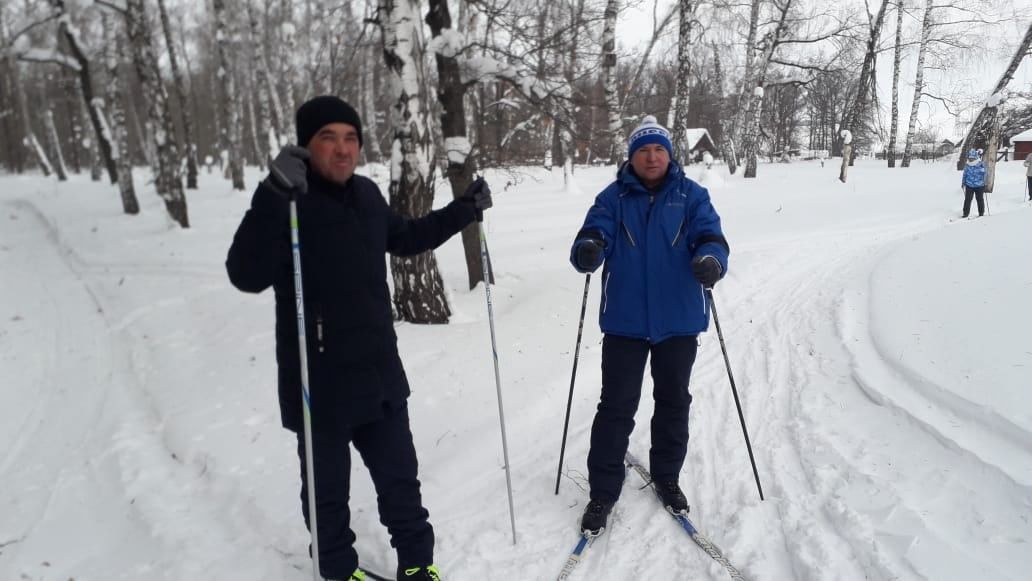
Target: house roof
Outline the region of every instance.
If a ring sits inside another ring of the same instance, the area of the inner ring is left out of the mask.
[[[713,139],[709,136],[708,131],[704,128],[692,128],[687,130],[686,134],[688,141],[688,146],[689,150],[694,150],[698,146],[700,141],[705,137],[709,140],[711,147],[713,143]]]
[[[1025,131],[1016,135],[1011,138],[1011,144],[1018,142],[1032,142],[1032,128]]]

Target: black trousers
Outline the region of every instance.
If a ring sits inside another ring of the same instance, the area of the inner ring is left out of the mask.
[[[966,218],[969,214],[973,195],[975,198],[976,196],[979,216],[983,215],[985,210],[984,199],[984,187],[977,187],[965,186],[965,198],[962,215]]]
[[[399,569],[433,564],[434,534],[428,519],[429,513],[422,505],[417,460],[409,424],[407,404],[403,402],[386,408],[382,420],[355,427],[322,426],[313,435],[319,551],[321,575],[325,578],[348,579],[358,566],[358,556],[352,545],[357,537],[350,528],[349,492],[350,488],[351,456],[349,444],[353,444],[370,472],[377,495],[377,504],[381,522],[389,530],[392,546],[397,550]],[[298,433],[298,452],[301,462],[301,502],[306,525],[310,527],[304,434]]]
[[[1032,176],[1027,176],[1026,194],[1027,194],[1029,200],[1032,201]]]
[[[651,422],[650,472],[655,481],[677,480],[686,456],[689,433],[689,410],[692,398],[689,392],[689,380],[697,349],[697,337],[674,337],[656,344],[643,340],[607,335],[603,339],[601,398],[593,424],[588,462],[590,498],[613,503],[619,498],[625,474],[624,459],[640,398],[646,360],[651,353],[651,372],[654,382],[655,409]]]

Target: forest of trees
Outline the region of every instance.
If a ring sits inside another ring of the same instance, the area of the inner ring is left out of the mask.
[[[144,168],[153,178],[146,187],[160,196],[170,216],[183,227],[189,227],[188,197],[201,171],[221,171],[236,189],[244,189],[243,166],[261,166],[293,137],[293,112],[302,101],[319,94],[336,94],[355,106],[363,118],[366,161],[381,162],[396,156],[389,194],[392,208],[413,216],[429,211],[436,178],[446,178],[461,193],[479,168],[534,164],[560,169],[568,179],[577,164],[618,163],[626,156],[625,134],[644,114],[653,114],[672,130],[679,159],[691,159],[688,129],[707,128],[727,169],[753,179],[762,171],[757,161],[783,159],[800,150],[840,156],[844,134],[852,134],[851,153],[885,151],[888,167],[910,163],[912,145],[930,137],[919,116],[921,102],[938,101],[956,116],[966,112],[974,118],[965,146],[988,147],[988,140],[1026,129],[1032,121],[1031,88],[1009,86],[1015,70],[1029,53],[1032,33],[1029,14],[995,0],[739,0],[204,0],[5,0],[0,3],[0,167],[10,173],[37,171],[60,180],[80,171],[112,184],[127,214],[140,211],[131,174]],[[929,92],[924,73],[963,61],[1009,58],[1009,69],[998,79],[984,79],[981,98]],[[433,256],[394,263],[396,281],[406,281],[406,271],[430,272],[424,279],[440,293]],[[400,312],[400,317],[425,322],[447,321],[447,303],[421,302],[426,312]],[[471,286],[481,278],[476,233],[464,232]],[[629,44],[626,15],[631,3],[651,18]],[[884,103],[877,82],[879,67],[892,69],[891,103]],[[900,117],[899,94],[912,88],[911,108]],[[901,61],[916,73],[903,77]]]

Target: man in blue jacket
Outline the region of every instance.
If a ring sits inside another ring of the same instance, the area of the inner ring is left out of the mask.
[[[980,217],[984,215],[985,208],[984,203],[984,196],[986,181],[986,168],[984,163],[980,158],[978,152],[974,149],[970,149],[967,156],[968,160],[963,172],[962,182],[962,186],[965,192],[965,199],[963,207],[962,217],[967,218],[969,214],[973,195],[977,200],[978,211]]]
[[[586,534],[600,534],[621,491],[624,475],[623,462],[640,398],[645,364],[650,353],[655,405],[651,426],[652,445],[649,456],[651,476],[669,511],[686,514],[690,507],[677,481],[687,453],[689,408],[692,399],[688,387],[697,347],[697,335],[708,328],[709,315],[705,289],[713,286],[727,271],[729,248],[706,189],[686,177],[673,155],[669,132],[648,115],[629,137],[629,161],[619,169],[616,180],[597,196],[572,246],[571,261],[578,272],[592,272],[604,263],[599,325],[604,333],[602,360],[602,392],[592,429],[588,460],[590,499],[580,524]]]

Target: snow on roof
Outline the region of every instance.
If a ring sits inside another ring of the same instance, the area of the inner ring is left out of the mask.
[[[705,128],[692,128],[687,130],[686,135],[690,150],[695,149],[704,136],[708,138],[712,145],[713,141]]]
[[[1012,137],[1010,141],[1013,144],[1020,141],[1023,142],[1027,142],[1032,141],[1032,129],[1029,129]]]

